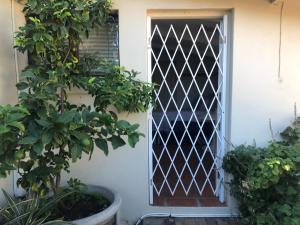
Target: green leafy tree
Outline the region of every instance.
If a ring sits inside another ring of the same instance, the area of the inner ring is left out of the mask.
[[[50,191],[57,192],[60,186],[62,170],[69,172],[70,161],[76,162],[84,154],[92,156],[95,145],[107,155],[109,151],[109,145],[116,149],[128,143],[133,148],[143,135],[138,131],[139,125],[120,120],[114,112],[108,110],[108,106],[114,106],[118,111],[137,112],[145,112],[152,102],[151,94],[153,90],[153,85],[136,80],[137,73],[115,65],[109,65],[93,57],[87,57],[79,55],[79,47],[83,36],[88,37],[89,32],[98,26],[103,26],[110,18],[111,1],[104,0],[28,0],[24,8],[24,12],[27,22],[16,35],[16,48],[21,52],[27,52],[30,56],[30,65],[21,73],[21,81],[17,85],[19,92],[19,103],[23,115],[13,119],[14,124],[3,125],[14,127],[14,131],[10,132],[4,127],[0,127],[0,131],[15,139],[13,145],[1,149],[0,154],[5,157],[0,159],[0,173],[5,176],[12,168],[17,169],[21,176],[18,182],[25,189],[31,189],[41,194]],[[72,87],[81,88],[93,97],[94,105],[80,105],[72,104],[68,98],[68,94]]]

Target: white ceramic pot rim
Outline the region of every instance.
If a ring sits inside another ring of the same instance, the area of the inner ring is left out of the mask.
[[[81,219],[73,221],[72,222],[77,225],[100,225],[105,224],[111,220],[115,217],[121,205],[122,200],[121,199],[120,194],[107,188],[99,186],[91,185],[87,185],[88,189],[88,192],[93,193],[99,193],[101,194],[109,200],[111,201],[111,205],[106,209],[98,213],[88,217]]]

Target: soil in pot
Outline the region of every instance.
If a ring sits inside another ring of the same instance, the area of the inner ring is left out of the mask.
[[[75,193],[61,200],[57,205],[52,213],[51,218],[51,219],[55,219],[59,218],[64,220],[65,221],[71,221],[84,218],[98,213],[104,210],[110,206],[111,202],[100,194],[98,193],[86,193],[78,192],[80,193]]]

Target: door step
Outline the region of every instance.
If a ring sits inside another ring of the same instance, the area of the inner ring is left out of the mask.
[[[239,219],[237,218],[175,218],[169,217],[171,218],[147,218],[143,221],[142,225],[240,225]]]
[[[153,200],[153,205],[156,206],[161,206],[180,207],[224,207],[228,206],[224,203],[221,203],[217,197],[162,197],[164,196],[159,197],[155,196]]]

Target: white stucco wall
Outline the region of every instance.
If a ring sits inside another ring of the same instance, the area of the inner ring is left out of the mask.
[[[230,75],[232,80],[231,95],[230,141],[236,145],[244,143],[253,143],[254,138],[258,145],[264,145],[271,137],[269,129],[269,119],[272,119],[272,123],[275,133],[283,129],[293,118],[293,106],[296,101],[300,106],[300,71],[299,67],[300,37],[300,2],[296,0],[287,0],[284,11],[283,20],[282,53],[282,83],[278,79],[278,62],[279,20],[280,6],[271,4],[266,0],[142,0],[115,0],[115,8],[119,10],[120,24],[120,57],[122,65],[141,72],[139,78],[147,81],[147,47],[146,28],[147,9],[209,9],[232,10],[233,18],[232,29],[232,70]],[[123,203],[121,210],[121,218],[122,224],[131,224],[144,214],[155,212],[165,212],[199,214],[205,215],[228,214],[234,212],[230,207],[221,209],[211,208],[167,208],[149,206],[148,166],[148,139],[144,138],[134,150],[126,147],[116,151],[112,151],[107,158],[102,152],[95,152],[93,159],[89,162],[86,157],[80,162],[73,165],[70,175],[66,175],[66,179],[71,176],[79,178],[86,183],[103,185],[118,191],[122,195]],[[14,60],[12,46],[12,38],[10,14],[10,0],[3,0],[0,9],[0,21],[1,27],[0,44],[0,85],[1,89],[0,103],[7,103],[16,101],[16,92],[14,88],[15,74]],[[141,132],[147,134],[147,114],[126,115],[125,113],[122,117],[141,124]],[[88,97],[79,93],[70,95],[75,101],[90,102]],[[13,180],[9,179],[0,184],[2,188],[10,188]]]
[[[269,126],[269,119],[271,119],[274,132],[277,133],[287,126],[293,118],[293,108],[296,101],[300,106],[300,90],[299,86],[300,80],[299,63],[300,41],[300,3],[296,0],[288,0],[284,8],[282,44],[282,82],[278,78],[278,58],[280,5],[272,5],[266,0],[161,0],[120,0],[115,2],[115,7],[119,9],[120,23],[120,50],[121,64],[129,68],[133,68],[141,72],[140,79],[147,80],[147,53],[146,26],[147,10],[152,9],[209,9],[232,10],[233,18],[232,29],[232,71],[230,75],[232,82],[230,132],[231,142],[236,145],[245,143],[252,144],[254,139],[258,145],[264,145],[271,137]],[[72,167],[72,175],[80,178],[87,183],[100,184],[110,187],[120,192],[123,198],[123,205],[121,211],[121,219],[124,224],[130,224],[143,214],[155,212],[193,213],[205,215],[226,214],[234,212],[229,208],[218,209],[210,208],[162,208],[149,206],[148,165],[148,141],[145,137],[134,150],[127,148],[112,152],[107,158],[99,151],[91,161],[82,161]],[[147,134],[147,114],[122,116],[130,120],[141,124],[141,131]],[[87,97],[81,96],[83,101]]]
[[[17,79],[16,70],[19,66],[21,69],[24,64],[24,58],[17,53],[16,57],[20,59],[17,68],[15,62],[15,51],[13,48],[14,45],[13,36],[14,31],[18,24],[22,24],[24,20],[21,13],[21,7],[13,1],[9,0],[2,0],[0,8],[0,104],[13,104],[17,103],[17,91],[15,85]],[[12,192],[13,186],[13,179],[11,175],[6,179],[0,179],[0,188],[4,189],[9,192]],[[3,197],[1,191],[0,196],[0,202],[2,202]]]

